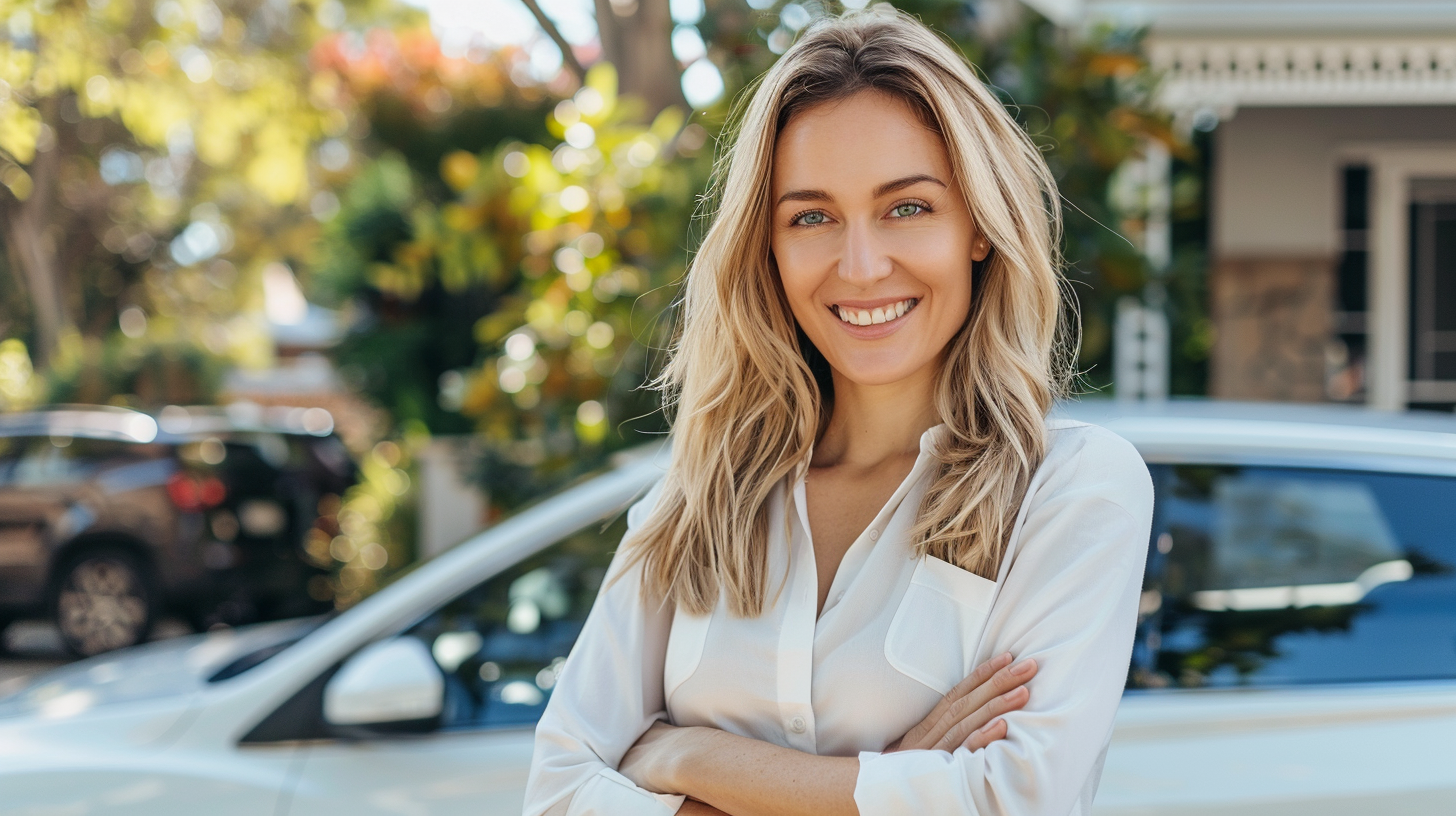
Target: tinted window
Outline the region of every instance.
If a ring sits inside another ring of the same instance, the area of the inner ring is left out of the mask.
[[[8,453],[0,464],[0,485],[22,488],[37,488],[69,485],[91,478],[101,467],[118,465],[159,455],[158,447],[109,440],[63,437],[30,437],[6,439]]]
[[[1257,467],[1178,466],[1157,468],[1158,504],[1143,612],[1144,620],[1131,683],[1133,687],[1265,685],[1456,677],[1456,479],[1406,475]]]
[[[625,514],[610,525],[588,528],[518,564],[453,601],[410,631],[427,644],[448,680],[442,728],[532,725],[540,717],[562,664],[578,636],[602,582],[612,554],[625,533]]]

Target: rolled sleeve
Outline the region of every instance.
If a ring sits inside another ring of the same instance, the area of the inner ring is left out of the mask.
[[[616,816],[621,813],[630,816],[670,816],[678,811],[685,800],[684,796],[660,794],[645,791],[614,770],[604,768],[575,791],[567,816]]]
[[[626,567],[624,554],[618,551],[536,729],[534,752],[525,798],[524,815],[538,816],[569,799],[568,816],[665,816],[677,812],[684,797],[655,794],[637,786],[615,770],[626,752],[657,719],[666,719],[662,680],[667,638],[673,614],[665,605],[647,604],[642,600],[640,566]],[[640,524],[661,491],[661,484],[628,512],[628,533]]]
[[[1102,429],[1093,429],[1077,456],[1053,468],[1047,479],[1028,494],[1018,535],[1013,537],[1011,559],[977,650],[978,663],[1002,652],[1038,661],[1039,672],[1031,682],[1028,705],[1005,715],[1008,736],[980,750],[862,753],[854,797],[861,814],[976,814],[980,816],[1065,816],[1090,811],[1128,669],[1152,515],[1152,483],[1139,454],[1123,440]]]

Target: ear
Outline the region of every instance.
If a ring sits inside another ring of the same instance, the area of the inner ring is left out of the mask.
[[[989,254],[991,247],[990,243],[978,230],[971,246],[971,257],[973,261],[978,262],[984,261]]]

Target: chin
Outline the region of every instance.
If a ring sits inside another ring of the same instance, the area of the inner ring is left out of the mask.
[[[907,380],[917,373],[924,366],[906,362],[905,356],[896,354],[890,359],[863,359],[848,361],[843,366],[831,364],[842,377],[859,386],[874,387],[890,385]]]

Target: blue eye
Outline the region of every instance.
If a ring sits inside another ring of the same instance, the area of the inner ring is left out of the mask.
[[[825,223],[825,215],[821,212],[815,211],[811,211],[798,216],[794,221],[801,225],[811,226],[820,225]]]

